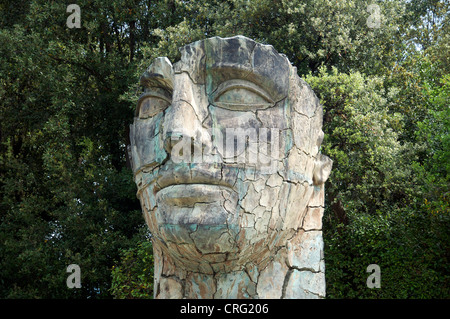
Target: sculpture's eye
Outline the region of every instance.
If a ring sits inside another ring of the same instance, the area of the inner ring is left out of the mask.
[[[165,96],[159,94],[151,93],[146,93],[139,99],[137,109],[137,115],[141,119],[152,117],[161,112],[165,110],[170,104],[170,100]]]
[[[273,106],[274,103],[268,94],[254,83],[242,80],[230,80],[220,85],[214,95],[214,104],[217,106],[233,110],[244,110],[266,108]]]

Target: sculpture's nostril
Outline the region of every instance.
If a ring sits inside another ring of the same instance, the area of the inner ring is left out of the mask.
[[[197,163],[202,162],[202,160],[205,150],[208,151],[212,149],[211,144],[209,140],[205,140],[200,132],[196,132],[199,134],[185,134],[177,132],[168,132],[165,139],[164,143],[164,147],[166,151],[170,156],[173,161],[177,163],[181,162],[192,163]]]
[[[170,154],[175,144],[182,139],[183,135],[182,133],[176,132],[167,132],[165,135],[164,145],[164,149]]]

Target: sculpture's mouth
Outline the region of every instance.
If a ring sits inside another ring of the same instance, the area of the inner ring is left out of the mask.
[[[225,197],[229,197],[228,194],[231,188],[213,184],[180,184],[172,185],[162,188],[156,195],[157,201],[171,206],[188,207],[194,207],[195,203],[209,204],[216,203],[222,200],[223,201]]]
[[[167,188],[173,188],[176,186],[183,186],[186,190],[191,189],[197,189],[200,187],[214,187],[221,188],[225,187],[232,188],[232,186],[220,180],[210,180],[206,181],[201,179],[191,179],[181,182],[178,180],[173,179],[169,180],[165,180],[162,184],[156,183],[153,189],[155,194]]]
[[[171,207],[193,207],[196,205],[208,205],[207,211],[213,211],[217,210],[213,206],[222,206],[224,201],[228,201],[233,197],[233,202],[237,201],[237,193],[234,189],[238,170],[232,167],[228,167],[223,165],[200,164],[194,165],[181,165],[173,163],[169,161],[159,169],[158,174],[152,185],[152,190],[158,205],[168,205]],[[189,220],[193,219],[189,216]]]
[[[227,168],[220,165],[198,165],[194,167],[173,165],[164,165],[164,168],[160,170],[153,187],[153,193],[155,194],[166,188],[173,186],[183,185],[183,189],[187,191],[192,188],[196,192],[203,188],[206,192],[207,189],[225,188],[224,187],[233,189],[236,179],[237,171],[232,168]]]

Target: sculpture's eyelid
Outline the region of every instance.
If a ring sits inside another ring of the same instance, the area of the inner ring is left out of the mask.
[[[270,103],[274,103],[273,100],[268,93],[255,83],[244,80],[240,80],[234,79],[236,80],[229,80],[220,84],[217,89],[214,95],[214,99],[216,99],[226,92],[232,89],[243,88],[253,92],[259,95],[266,100],[266,101]]]
[[[142,94],[139,98],[137,103],[138,105],[139,106],[142,102],[144,100],[147,98],[152,97],[154,97],[162,99],[168,102],[169,103],[171,103],[171,98],[169,98],[166,94],[162,94],[158,92],[150,91],[152,92],[146,92]]]
[[[140,116],[142,102],[143,103],[146,99],[151,98],[156,98],[161,100],[167,102],[167,104],[165,108],[164,106],[164,110],[166,108],[170,105],[172,101],[171,94],[163,90],[152,90],[144,93],[139,97],[135,113],[135,116]]]

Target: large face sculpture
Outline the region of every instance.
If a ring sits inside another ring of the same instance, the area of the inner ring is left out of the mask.
[[[251,263],[257,265],[267,263],[273,254],[301,229],[310,199],[326,179],[331,168],[331,161],[320,154],[319,149],[323,137],[322,126],[322,108],[309,86],[301,80],[285,56],[276,52],[272,46],[260,44],[241,36],[230,38],[212,38],[190,44],[181,49],[181,60],[172,65],[167,58],[156,58],[143,75],[140,81],[145,90],[139,100],[130,134],[132,166],[145,219],[152,233],[155,248],[160,256],[171,259],[176,266],[188,271],[206,274],[235,271]]]

